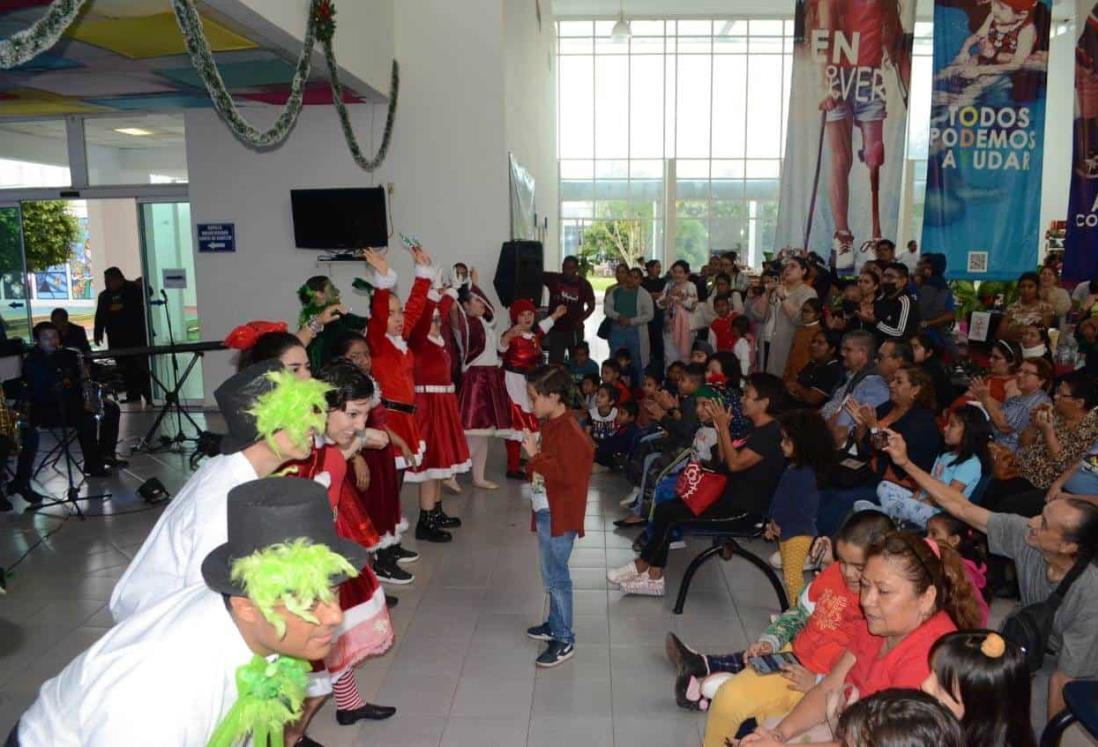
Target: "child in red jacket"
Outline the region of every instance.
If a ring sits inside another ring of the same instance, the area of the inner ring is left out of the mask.
[[[572,629],[573,589],[568,564],[575,539],[583,536],[589,479],[594,457],[594,448],[569,410],[568,401],[572,386],[571,376],[561,367],[533,374],[530,380],[529,391],[534,414],[544,421],[539,434],[524,432],[523,446],[529,458],[527,470],[531,478],[530,487],[534,527],[538,535],[540,563],[544,585],[550,598],[549,620],[526,631],[530,638],[548,642],[548,648],[536,659],[536,666],[545,668],[557,666],[574,655],[575,636]]]

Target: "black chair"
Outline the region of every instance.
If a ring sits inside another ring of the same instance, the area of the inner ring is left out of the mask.
[[[1098,680],[1080,680],[1069,682],[1063,689],[1063,696],[1067,707],[1053,718],[1047,725],[1041,738],[1040,747],[1058,747],[1063,735],[1076,722],[1093,737],[1098,738]]]
[[[788,609],[789,601],[782,581],[766,561],[742,546],[740,540],[761,538],[766,525],[760,517],[743,516],[721,521],[709,521],[698,524],[687,522],[678,524],[683,536],[708,537],[712,538],[712,546],[699,553],[688,566],[681,581],[673,613],[680,616],[683,612],[690,585],[695,574],[704,563],[718,555],[727,562],[738,555],[762,571],[774,590],[782,613]]]

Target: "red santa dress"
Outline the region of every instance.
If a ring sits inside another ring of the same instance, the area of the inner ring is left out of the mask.
[[[420,464],[406,472],[405,479],[410,482],[422,482],[435,479],[448,479],[456,474],[466,472],[471,468],[471,460],[458,409],[452,375],[451,360],[443,337],[431,337],[432,317],[436,311],[447,321],[457,292],[451,289],[436,303],[433,290],[429,296],[427,308],[408,338],[409,345],[414,354],[415,412],[416,423],[422,438],[426,443],[426,451]]]
[[[346,671],[366,658],[384,653],[393,643],[394,634],[383,590],[369,565],[360,569],[359,575],[342,583],[339,588],[340,606],[344,613],[343,621],[335,631],[332,650],[323,663],[332,682],[338,681]],[[331,443],[317,449],[305,460],[288,463],[286,467],[295,468],[297,476],[307,479],[316,479],[326,473],[328,498],[334,512],[336,532],[339,536],[367,547],[378,544],[378,535],[367,512],[359,500],[353,476],[339,448]]]
[[[409,297],[404,306],[404,321],[402,335],[388,335],[389,300],[397,281],[396,273],[390,269],[387,275],[374,278],[375,291],[371,303],[371,315],[367,327],[367,337],[373,360],[373,372],[384,393],[382,403],[387,411],[389,429],[405,441],[413,453],[413,464],[408,464],[395,444],[392,449],[397,469],[407,469],[421,463],[426,445],[419,431],[415,418],[414,355],[408,346],[407,339],[426,309],[432,274],[430,267],[417,266],[416,275]]]
[[[499,337],[494,324],[495,310],[487,298],[479,288],[472,286],[471,292],[479,297],[486,307],[486,313],[480,317],[469,317],[456,303],[451,314],[455,337],[462,363],[463,374],[458,397],[462,426],[467,436],[491,436],[506,438],[514,436],[510,403],[504,381],[504,373],[500,366]]]
[[[509,438],[516,441],[522,440],[524,430],[538,432],[538,420],[534,414],[527,390],[527,375],[543,364],[541,340],[554,323],[554,319],[548,317],[537,324],[532,331],[521,333],[512,337],[506,347],[499,345],[503,363],[505,386],[510,402],[512,428],[514,432]],[[528,309],[519,307],[523,302],[532,308],[532,303],[521,300],[515,302],[510,311],[513,322],[517,321],[518,313]]]
[[[375,552],[400,543],[408,524],[401,507],[396,466],[390,446],[378,449],[365,448],[360,451],[370,473],[370,483],[367,489],[359,492],[360,499],[375,528],[378,538],[377,546],[367,546],[368,551]],[[388,412],[380,403],[382,396],[380,386],[375,379],[375,402],[367,417],[366,428],[385,430],[388,426]]]

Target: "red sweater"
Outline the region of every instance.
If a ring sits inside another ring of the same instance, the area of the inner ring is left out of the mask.
[[[551,536],[558,536],[574,530],[580,537],[584,536],[584,528],[589,480],[594,458],[594,446],[571,413],[566,412],[561,416],[547,420],[542,424],[540,452],[527,463],[527,474],[538,473],[544,478],[551,519]]]

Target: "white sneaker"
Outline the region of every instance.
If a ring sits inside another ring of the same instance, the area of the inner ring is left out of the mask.
[[[607,572],[607,579],[610,583],[619,584],[638,578],[640,574],[637,569],[634,561],[627,564],[611,570]]]
[[[818,569],[820,566],[819,560],[810,553],[804,561],[803,568],[804,571],[812,571]],[[783,567],[780,551],[776,551],[769,557],[768,562],[770,566],[776,570],[781,570]]]
[[[648,574],[644,574],[634,579],[621,583],[620,589],[627,594],[661,597],[665,595],[665,578],[661,576],[659,579],[653,579]]]
[[[633,505],[639,495],[640,491],[639,488],[635,488],[619,502],[619,506],[626,507]]]
[[[679,550],[684,549],[688,546],[684,540],[677,540],[669,543],[669,550]]]

